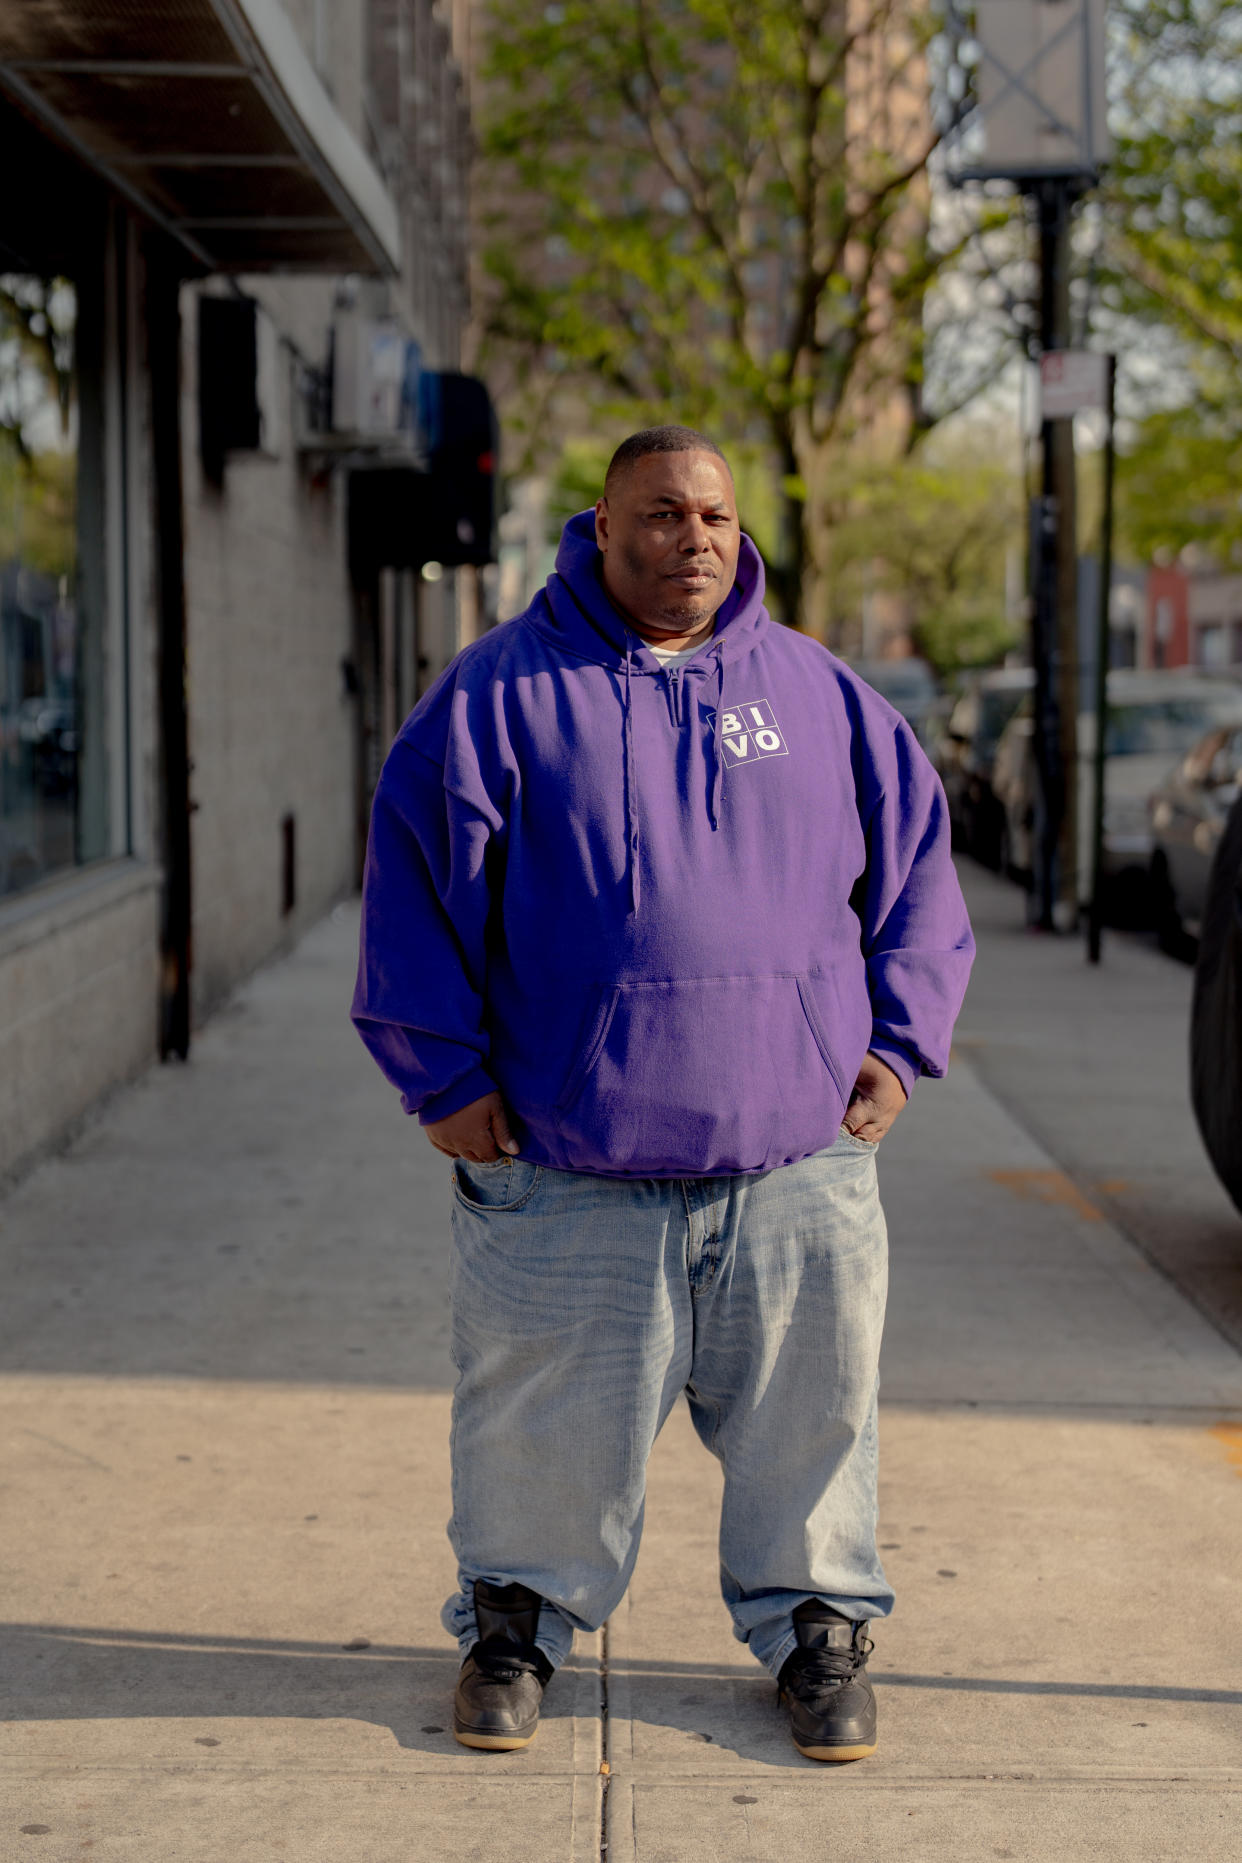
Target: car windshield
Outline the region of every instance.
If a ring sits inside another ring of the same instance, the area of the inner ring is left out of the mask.
[[[935,680],[926,665],[917,659],[903,661],[858,663],[854,670],[893,704],[926,702],[935,696]]]
[[[980,691],[979,736],[993,742],[997,739],[1025,696],[1025,687],[1007,687]]]
[[[871,683],[887,694],[911,698],[920,698],[934,691],[934,684],[926,670],[918,665],[911,667],[895,666],[892,670],[884,669],[882,673],[874,674]]]
[[[1191,749],[1226,707],[1214,707],[1208,700],[1172,697],[1163,699],[1109,707],[1105,754],[1112,756],[1148,754],[1180,755]]]

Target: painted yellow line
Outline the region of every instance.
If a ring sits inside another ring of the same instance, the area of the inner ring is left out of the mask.
[[[1103,1221],[1102,1213],[1063,1172],[1052,1170],[1006,1170],[990,1170],[988,1177],[1021,1198],[1069,1208],[1085,1220]]]
[[[1209,1433],[1223,1448],[1230,1464],[1236,1473],[1242,1477],[1242,1422],[1222,1422],[1212,1426]]]

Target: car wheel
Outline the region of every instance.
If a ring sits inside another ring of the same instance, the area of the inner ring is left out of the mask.
[[[1194,1111],[1205,1146],[1216,1172],[1238,1208],[1242,1211],[1242,802],[1234,803],[1216,852],[1209,881],[1196,969],[1191,1020],[1191,1089]]]
[[[1152,856],[1149,873],[1149,891],[1151,915],[1160,950],[1183,962],[1193,962],[1196,952],[1196,942],[1187,931],[1181,917],[1166,858],[1160,851]]]

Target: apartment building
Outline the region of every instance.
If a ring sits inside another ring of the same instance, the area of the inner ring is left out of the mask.
[[[0,142],[9,183],[0,206],[0,1173],[58,1141],[98,1096],[160,1055],[186,1055],[195,1026],[248,974],[356,884],[372,787],[389,738],[416,695],[482,623],[479,567],[488,560],[496,443],[485,392],[459,373],[468,306],[469,8],[423,0],[167,0],[100,10],[87,0],[50,0],[0,17]]]

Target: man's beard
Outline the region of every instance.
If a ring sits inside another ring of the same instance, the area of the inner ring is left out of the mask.
[[[716,589],[714,584],[710,590],[678,595],[670,585],[657,607],[653,607],[646,618],[648,625],[668,624],[668,632],[693,632],[708,625],[722,603],[715,599]],[[644,561],[630,547],[622,546],[622,558],[628,572],[635,582],[641,582],[646,569]],[[712,604],[704,609],[697,604],[708,598]]]
[[[662,606],[653,618],[656,623],[669,623],[669,632],[678,631],[688,633],[707,626],[714,618],[716,611],[715,606],[705,611],[687,601],[671,601]]]

